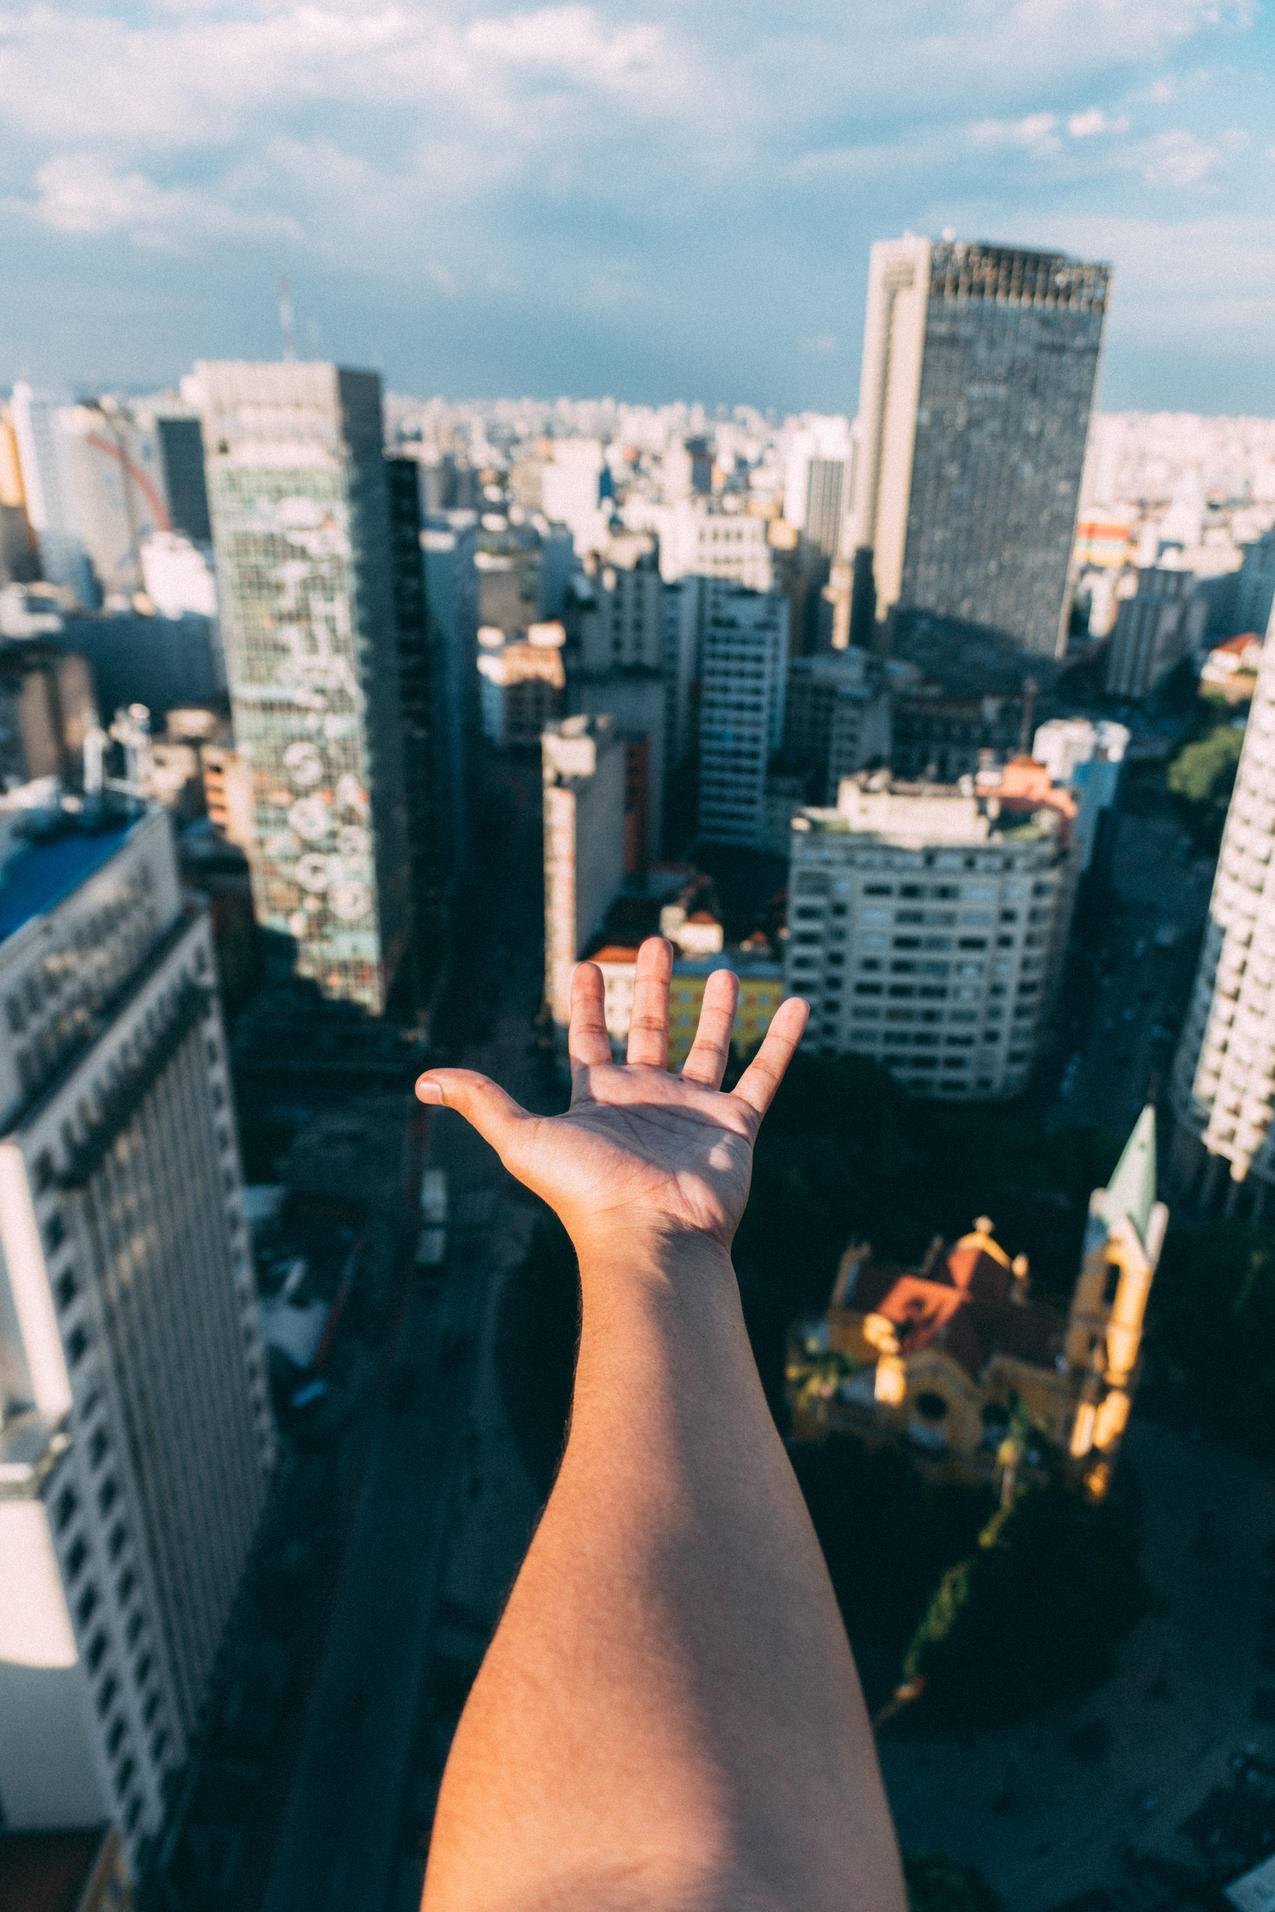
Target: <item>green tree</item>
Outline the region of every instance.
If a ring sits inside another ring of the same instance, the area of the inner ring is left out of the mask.
[[[909,1859],[905,1865],[905,1871],[910,1912],[1004,1912],[1003,1903],[976,1868],[961,1864],[941,1855]]]
[[[1082,1691],[1109,1675],[1113,1648],[1146,1607],[1147,1596],[1138,1561],[1136,1535],[1126,1509],[1091,1504],[1071,1489],[1054,1484],[1025,1489],[993,1515],[980,1535],[975,1550],[944,1575],[903,1659],[904,1682],[922,1682],[922,1702],[930,1713],[956,1725],[989,1723],[1018,1716],[1060,1697]]]
[[[1227,718],[1181,749],[1170,763],[1166,779],[1167,789],[1178,802],[1194,835],[1203,846],[1219,843],[1242,747],[1244,730]]]
[[[1177,1420],[1187,1418],[1265,1458],[1275,1458],[1275,1231],[1216,1220],[1198,1224],[1175,1216],[1152,1287],[1148,1312],[1149,1357],[1146,1391],[1148,1405],[1163,1398]]]

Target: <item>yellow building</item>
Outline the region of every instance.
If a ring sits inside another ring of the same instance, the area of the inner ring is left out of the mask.
[[[841,1260],[827,1316],[795,1335],[787,1377],[796,1433],[807,1437],[838,1427],[874,1440],[903,1440],[939,1472],[964,1479],[988,1478],[1009,1466],[1030,1465],[1033,1434],[1058,1452],[1095,1497],[1105,1493],[1127,1421],[1138,1370],[1145,1310],[1169,1216],[1156,1197],[1155,1117],[1149,1106],[1140,1117],[1108,1185],[1091,1196],[1080,1272],[1067,1313],[1031,1299],[1026,1258],[1009,1258],[984,1216],[951,1248],[938,1238],[916,1270],[875,1262],[867,1245],[851,1246]]]
[[[782,966],[767,950],[742,947],[694,957],[679,955],[674,961],[670,990],[669,1066],[677,1069],[685,1060],[694,1039],[708,976],[716,969],[730,968],[739,976],[740,990],[732,1044],[740,1054],[748,1054],[760,1041],[784,993]],[[631,1018],[637,945],[605,944],[590,956],[603,973],[607,1030],[617,1051],[625,1044]]]

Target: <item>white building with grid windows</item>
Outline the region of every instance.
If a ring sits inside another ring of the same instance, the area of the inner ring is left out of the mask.
[[[1216,1196],[1229,1207],[1263,1208],[1275,1175],[1275,1152],[1271,1135],[1275,1093],[1275,734],[1275,617],[1263,653],[1217,867],[1193,998],[1178,1050],[1172,1080],[1172,1098],[1177,1127],[1173,1162],[1178,1181],[1206,1199]]]
[[[62,816],[51,833],[31,837],[14,811],[0,813],[0,1822],[10,1829],[117,1825],[132,1859],[161,1824],[168,1786],[186,1755],[267,1492],[273,1447],[226,1055],[207,920],[185,904],[167,814],[95,820]]]
[[[843,781],[837,807],[802,810],[792,824],[785,988],[811,1001],[810,1044],[828,1053],[859,1053],[881,1063],[906,1087],[922,1096],[952,1099],[1003,1098],[1025,1088],[1051,1004],[1066,939],[1075,884],[1070,800],[1037,802],[1028,795],[1005,798],[988,789],[894,782],[883,772]]]

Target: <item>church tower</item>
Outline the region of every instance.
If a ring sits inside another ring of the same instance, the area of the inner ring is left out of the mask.
[[[1066,1359],[1073,1373],[1086,1376],[1073,1426],[1069,1453],[1084,1466],[1085,1478],[1101,1492],[1127,1423],[1140,1352],[1147,1299],[1158,1263],[1168,1219],[1168,1209],[1156,1197],[1156,1129],[1154,1109],[1148,1105],[1142,1112],[1107,1186],[1094,1191],[1090,1201],[1081,1269],[1067,1323]]]

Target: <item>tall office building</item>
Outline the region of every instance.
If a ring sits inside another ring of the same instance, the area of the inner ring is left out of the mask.
[[[393,577],[399,653],[399,687],[404,793],[409,869],[410,948],[416,1008],[424,1010],[442,966],[447,904],[455,872],[452,857],[454,831],[448,816],[450,796],[437,703],[441,682],[436,636],[428,613],[419,466],[416,459],[401,457],[386,460],[393,543]]]
[[[312,979],[324,994],[383,1012],[408,931],[407,869],[391,526],[379,377],[326,363],[198,364],[192,383],[200,394],[223,633],[237,747],[251,772],[255,820],[251,867],[259,925],[285,940],[299,974]]]
[[[22,811],[0,812],[0,1823],[9,1829],[118,1826],[131,1855],[161,1826],[168,1784],[186,1756],[265,1497],[273,1446],[227,1062],[207,919],[184,902],[168,815],[157,810],[132,818],[62,816],[55,831],[24,835]]]
[[[154,417],[154,428],[157,440],[162,484],[167,507],[169,528],[198,544],[209,544],[212,535],[208,501],[202,429],[198,416],[161,412]]]
[[[1037,764],[1018,762],[980,785],[903,784],[876,772],[843,782],[836,808],[808,808],[794,819],[791,838],[786,986],[811,1001],[810,1045],[816,1049],[870,1055],[917,1094],[948,1100],[1012,1096],[1025,1088],[1061,968],[1075,887],[1074,803]]]
[[[794,659],[789,669],[782,745],[787,765],[809,779],[811,799],[822,805],[835,804],[841,781],[867,767],[890,761],[891,727],[887,666],[856,648],[827,655]]]
[[[1204,1199],[1261,1212],[1275,1177],[1272,1117],[1275,1110],[1275,867],[1270,858],[1275,822],[1275,616],[1266,639],[1221,846],[1194,992],[1172,1073],[1171,1094],[1177,1128],[1173,1158],[1176,1181]]]
[[[759,847],[765,832],[765,773],[782,739],[789,646],[789,604],[784,596],[720,582],[700,585],[704,605],[701,658],[699,832],[705,841]]]
[[[655,551],[650,539],[612,539],[606,556],[591,554],[575,587],[576,608],[572,623],[573,644],[569,661],[568,709],[590,715],[612,715],[623,738],[628,756],[627,869],[634,874],[659,858],[663,824],[669,707],[664,672],[664,591]]]
[[[1060,656],[1065,636],[1066,585],[1109,281],[1109,268],[1041,250],[909,236],[872,247],[860,391],[860,439],[853,534],[856,566],[855,636],[859,642],[894,642],[901,651],[928,641],[952,642],[963,628],[996,635],[1013,647],[1044,659]]]
[[[439,727],[439,751],[449,792],[448,820],[452,835],[450,854],[453,868],[460,869],[471,847],[472,756],[480,730],[480,683],[478,671],[479,585],[476,563],[478,522],[475,512],[459,509],[425,513],[423,540],[427,610],[433,639],[435,711]]]
[[[1105,657],[1104,688],[1109,696],[1137,700],[1151,694],[1202,641],[1207,614],[1207,600],[1190,570],[1150,564],[1134,571],[1134,592],[1120,598]]]
[[[663,586],[662,603],[662,671],[665,690],[665,739],[667,760],[671,769],[685,763],[695,745],[693,701],[699,671],[700,581],[691,574]]]
[[[626,784],[626,751],[610,718],[575,715],[545,729],[542,740],[545,926],[545,1000],[557,1030],[564,1031],[569,1018],[571,973],[590,938],[597,933],[624,883]]]

